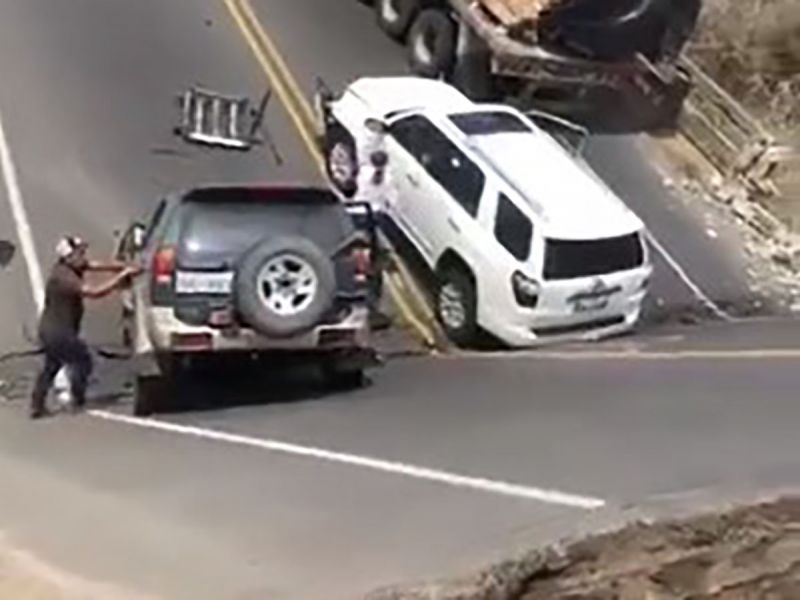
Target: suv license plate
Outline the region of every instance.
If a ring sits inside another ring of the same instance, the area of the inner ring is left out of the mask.
[[[576,313],[582,313],[598,311],[606,309],[609,304],[609,297],[601,297],[599,298],[590,298],[575,300],[573,304],[573,311]]]
[[[232,288],[233,274],[229,272],[221,273],[204,273],[178,272],[176,279],[176,292],[179,294],[229,294]]]

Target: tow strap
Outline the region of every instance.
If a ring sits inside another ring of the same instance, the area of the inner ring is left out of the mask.
[[[44,350],[32,337],[26,327],[22,326],[22,332],[23,336],[27,342],[35,347],[25,350],[18,350],[2,353],[0,353],[0,364],[14,360],[36,356],[43,354]],[[99,356],[107,360],[127,360],[133,357],[131,353],[118,352],[95,345],[87,344],[90,349]]]

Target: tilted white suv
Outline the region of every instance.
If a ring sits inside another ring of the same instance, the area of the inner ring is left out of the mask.
[[[387,213],[437,275],[436,312],[449,336],[459,344],[472,344],[483,329],[511,346],[528,346],[556,339],[572,338],[593,339],[625,331],[637,323],[651,272],[642,222],[588,167],[522,113],[505,105],[476,104],[444,82],[408,77],[359,79],[339,97],[321,102],[326,125],[325,136],[329,175],[336,186],[352,188],[360,148],[375,147],[370,135],[375,119],[383,123],[393,191],[387,199]]]

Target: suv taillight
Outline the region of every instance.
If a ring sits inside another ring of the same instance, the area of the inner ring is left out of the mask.
[[[153,257],[152,266],[153,282],[158,285],[171,285],[175,269],[175,249],[170,246],[159,248]]]
[[[152,282],[152,298],[153,304],[158,305],[168,304],[172,298],[173,292],[173,278],[175,270],[176,258],[175,248],[171,246],[163,246],[158,249],[153,257],[151,266]]]
[[[369,247],[357,246],[351,251],[351,258],[354,268],[354,272],[357,283],[365,283],[369,277],[372,266],[371,253]]]

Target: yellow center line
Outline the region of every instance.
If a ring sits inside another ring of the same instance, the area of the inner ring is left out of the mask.
[[[273,88],[287,111],[311,157],[320,172],[325,175],[323,159],[316,142],[313,125],[314,119],[310,106],[306,103],[296,83],[283,62],[278,56],[274,46],[260,26],[247,0],[224,0],[226,7],[245,38],[251,50],[261,66]]]
[[[274,62],[278,72],[283,79],[293,97],[294,104],[301,113],[301,117],[305,119],[305,126],[308,130],[313,132],[315,128],[316,118],[314,111],[307,101],[300,87],[295,79],[278,49],[266,33],[262,26],[249,0],[239,0],[242,9],[252,26],[254,32],[268,55]],[[314,145],[314,151],[318,152],[316,145]]]

